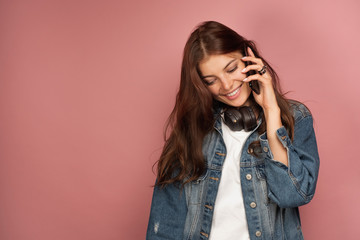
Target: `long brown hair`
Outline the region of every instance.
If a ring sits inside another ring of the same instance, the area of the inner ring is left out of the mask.
[[[231,29],[217,22],[211,21],[201,23],[192,33],[184,48],[181,72],[180,88],[177,94],[175,106],[168,119],[164,134],[165,144],[157,166],[157,185],[162,186],[172,183],[180,183],[185,184],[197,179],[206,171],[206,167],[202,150],[202,146],[203,140],[206,134],[213,130],[214,121],[213,108],[213,98],[200,76],[198,67],[201,60],[210,55],[225,54],[237,51],[244,56],[246,47],[250,46],[256,57],[261,58],[268,68],[267,69],[272,78],[277,101],[281,111],[282,122],[287,129],[291,138],[293,138],[294,120],[290,111],[288,102],[281,92],[278,76],[265,59],[261,57],[253,41],[249,41]],[[265,118],[258,129],[259,134],[265,132],[266,128]],[[252,148],[259,146],[259,140],[251,144]],[[261,110],[255,101],[253,101],[253,106]]]

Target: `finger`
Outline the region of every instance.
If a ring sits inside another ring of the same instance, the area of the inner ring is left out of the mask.
[[[253,65],[249,65],[240,71],[243,73],[245,73],[251,70],[260,71],[263,67],[263,66],[256,64],[251,64]]]
[[[240,71],[245,74],[252,74],[251,73],[252,70],[257,71],[255,72],[259,74],[263,77],[268,78],[266,79],[271,79],[271,77],[266,70],[265,68],[265,72],[262,74],[261,75],[260,70],[262,70],[264,66],[258,65],[252,64],[254,65],[249,65]],[[250,73],[247,73],[249,72],[250,72]]]
[[[242,80],[244,82],[249,82],[253,80],[257,80],[261,82],[265,82],[270,80],[265,78],[264,79],[263,75],[258,74],[255,74],[251,75]]]
[[[244,61],[249,61],[255,63],[259,65],[263,65],[263,63],[261,59],[259,58],[254,57],[250,56],[246,56],[240,59]]]
[[[254,57],[255,57],[255,55],[250,47],[247,47],[247,49],[249,56]]]

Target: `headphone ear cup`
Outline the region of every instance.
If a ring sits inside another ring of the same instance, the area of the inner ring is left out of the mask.
[[[256,117],[251,107],[243,106],[245,107],[240,107],[239,109],[231,108],[225,110],[227,111],[224,111],[224,118],[223,118],[226,125],[233,131],[240,131],[244,129],[246,131],[250,131],[254,129],[257,125]]]
[[[243,123],[243,128],[245,131],[249,131],[253,130],[256,126],[257,124],[256,117],[251,107],[240,107],[238,110],[242,117]]]
[[[227,126],[233,131],[240,131],[243,129],[244,129],[243,123],[243,119],[241,114],[237,109],[231,108],[229,109],[227,109],[224,113],[224,121]]]

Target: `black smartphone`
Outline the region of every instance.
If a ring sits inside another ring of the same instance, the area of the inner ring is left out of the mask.
[[[260,87],[258,81],[259,80],[254,80],[249,82],[249,85],[252,90],[253,91],[257,94],[261,93],[260,92]],[[247,77],[251,75],[256,74],[256,71],[255,70],[251,70],[246,73],[247,75]],[[247,45],[245,48],[245,56],[249,56],[248,52],[247,51]],[[245,65],[246,67],[251,64],[250,62],[246,61],[245,60]]]

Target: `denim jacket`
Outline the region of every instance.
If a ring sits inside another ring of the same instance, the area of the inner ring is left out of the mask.
[[[289,137],[287,131],[283,126],[277,130],[277,136],[287,151],[288,157],[288,167],[274,159],[265,133],[259,136],[255,128],[247,139],[241,151],[240,168],[240,178],[249,232],[251,240],[288,239],[288,240],[303,239],[298,206],[306,204],[314,197],[319,167],[319,159],[312,117],[306,106],[299,103],[293,103],[292,108],[295,121],[293,142]],[[163,188],[155,187],[154,190],[147,232],[147,240],[199,240],[205,240],[209,238],[215,202],[222,171],[222,167],[226,154],[226,148],[222,136],[221,121],[219,117],[215,122],[214,129],[205,138],[203,144],[203,151],[206,161],[207,169],[205,174],[196,181],[186,184],[183,189],[173,185],[168,185]],[[249,148],[249,144],[256,140],[260,140],[261,149],[259,158],[250,154],[254,149]]]

